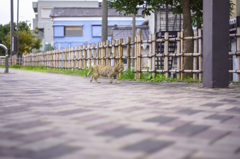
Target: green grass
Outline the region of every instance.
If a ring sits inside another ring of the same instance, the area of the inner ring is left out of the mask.
[[[138,81],[157,82],[165,82],[163,81],[170,82],[177,82],[182,80],[175,78],[168,77],[167,79],[163,74],[156,74],[156,72],[154,77],[153,74],[154,73],[145,72],[147,73],[141,73],[141,80],[135,80],[135,75],[134,70],[126,69],[128,70],[123,71],[121,76],[120,79],[126,79]],[[23,67],[16,65],[14,66],[9,66],[9,68],[13,68],[21,70],[33,71],[42,72],[48,72],[66,74],[77,75],[82,76],[86,76],[90,69],[89,68],[80,70],[76,69],[53,69],[47,68],[43,66],[36,67],[30,66]],[[192,77],[184,77],[183,81],[190,82],[194,81],[193,80]],[[0,66],[0,68],[4,68],[6,66]]]

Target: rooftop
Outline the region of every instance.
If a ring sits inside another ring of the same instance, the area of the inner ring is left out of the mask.
[[[54,7],[51,12],[50,17],[101,17],[102,15],[102,8],[97,8],[93,7],[89,8],[83,7],[85,8],[77,7]],[[108,11],[108,16],[111,17],[132,17],[132,15],[128,15],[124,16],[124,14],[120,14],[113,8],[109,8]],[[136,17],[143,17],[142,12],[142,10],[139,10],[138,15],[137,13]]]

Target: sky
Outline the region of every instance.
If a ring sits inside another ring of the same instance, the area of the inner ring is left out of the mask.
[[[20,0],[19,1],[19,21],[28,21],[28,24],[32,23],[32,21],[35,16],[32,6],[32,2],[34,1],[34,2],[38,0]],[[0,24],[7,24],[9,23],[11,19],[10,12],[10,1],[12,0],[0,0]],[[14,2],[14,22],[17,22],[17,0],[13,0]]]

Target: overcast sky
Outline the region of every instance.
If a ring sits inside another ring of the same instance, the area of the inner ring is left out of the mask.
[[[38,0],[19,0],[19,21],[29,21],[28,24],[33,22],[32,21],[32,20],[35,16],[32,6],[32,2]],[[10,0],[0,0],[0,24],[7,24],[9,23],[11,18],[10,13]],[[17,0],[14,0],[14,22],[18,21],[17,20]]]

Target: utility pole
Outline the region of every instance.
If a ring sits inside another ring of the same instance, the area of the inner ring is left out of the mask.
[[[108,37],[108,9],[107,0],[102,0],[102,41],[105,42],[106,42],[106,41]]]
[[[17,46],[16,49],[17,60],[18,62],[19,55],[19,51],[18,53],[19,47],[19,0],[17,0],[17,38],[16,43],[17,41],[16,46]]]
[[[13,12],[14,14],[13,9],[13,0],[11,0],[11,8],[10,6],[11,17],[10,30],[11,38],[10,42],[11,40],[11,45],[10,49],[11,48],[10,52],[11,62],[11,66],[12,64],[12,57],[14,53],[14,21],[13,16],[14,16]]]
[[[204,27],[203,32],[203,83],[204,87],[211,88],[221,88],[228,87],[229,83],[229,76],[228,69],[229,63],[228,54],[229,50],[228,46],[229,38],[229,0],[203,0],[203,23]]]

